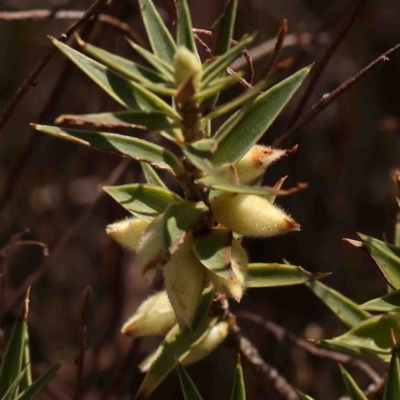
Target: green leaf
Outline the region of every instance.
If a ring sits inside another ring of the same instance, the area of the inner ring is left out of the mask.
[[[202,398],[199,392],[194,383],[188,374],[185,368],[179,363],[178,362],[177,371],[178,369],[178,374],[181,385],[182,391],[184,395],[185,400],[202,400]]]
[[[215,165],[221,165],[227,163],[235,163],[241,159],[248,151],[260,138],[269,127],[281,111],[291,98],[308,74],[310,67],[306,67],[296,73],[273,87],[259,96],[245,112],[240,111],[229,118],[216,134],[215,138],[219,143],[218,149],[211,160]],[[232,125],[232,129],[225,128]],[[225,135],[220,135],[222,131]]]
[[[173,64],[174,57],[176,50],[176,45],[171,35],[165,25],[156,9],[152,0],[139,0],[140,9],[150,43],[153,50],[154,54],[163,60],[168,63]]]
[[[25,349],[25,342],[27,327],[26,321],[27,315],[24,307],[24,309],[14,326],[12,333],[5,351],[2,363],[0,375],[0,398],[1,400],[11,386],[13,387],[8,394],[12,400],[15,398],[18,390],[18,385],[23,378],[26,372],[22,365]],[[13,386],[12,385],[18,380],[19,380],[17,384]]]
[[[300,397],[300,400],[314,400],[314,399],[307,395],[303,393],[297,389],[297,391]]]
[[[245,386],[244,382],[242,366],[241,365],[240,357],[239,355],[233,384],[232,396],[231,394],[231,400],[246,400]]]
[[[184,46],[192,52],[196,54],[197,52],[194,37],[192,30],[193,29],[192,24],[189,8],[186,0],[177,0],[177,42],[178,46]]]
[[[80,40],[78,42],[84,52],[103,64],[119,72],[136,81],[143,83],[163,83],[167,82],[164,76],[153,70],[140,65],[125,58],[116,55],[105,50]]]
[[[203,88],[207,87],[214,79],[218,78],[220,74],[224,72],[239,56],[244,49],[254,40],[255,34],[249,36],[245,36],[234,46],[228,51],[215,59],[209,63],[205,64],[203,77],[202,84]]]
[[[21,372],[19,372],[15,380],[6,388],[7,390],[3,397],[2,396],[1,400],[14,400],[18,391],[18,388],[24,377],[26,373],[26,371],[24,367]]]
[[[362,240],[362,249],[368,253],[378,266],[389,284],[396,289],[400,289],[400,248],[383,242],[379,240],[359,233],[359,235]],[[359,242],[349,241],[352,244],[358,247]]]
[[[120,104],[132,110],[145,110],[149,111],[154,110],[163,111],[175,119],[179,119],[179,116],[172,107],[138,83],[126,79],[105,66],[89,58],[77,51],[59,41],[52,39],[54,45],[70,59],[77,66],[99,86],[111,96],[115,100]]]
[[[39,378],[28,388],[17,397],[16,400],[33,400],[42,392],[44,388],[48,383],[55,375],[60,368],[60,364],[57,364],[52,367]]]
[[[400,362],[398,350],[396,347],[393,352],[390,364],[390,368],[388,376],[385,385],[383,400],[387,400],[400,399]]]
[[[348,327],[355,327],[372,316],[351,300],[335,290],[320,282],[316,281],[307,284],[307,287],[327,305]]]
[[[197,183],[200,183],[209,188],[215,190],[220,190],[224,192],[235,193],[248,194],[252,194],[262,196],[268,198],[272,198],[279,194],[283,196],[286,192],[288,195],[291,191],[282,190],[267,186],[251,186],[236,184],[229,181],[233,178],[231,170],[228,168],[223,169],[221,174],[221,169],[219,169],[213,165],[214,171],[210,170],[205,172],[212,173],[218,173],[216,175],[210,175],[196,180]],[[211,156],[210,166],[213,159]]]
[[[154,360],[138,391],[137,398],[145,398],[149,396],[175,367],[178,362],[183,360],[189,353],[191,348],[201,341],[208,333],[217,322],[217,318],[209,318],[205,315],[199,315],[198,323],[190,330],[186,328],[180,330],[177,324],[167,335],[154,356]],[[208,312],[209,296],[203,296],[202,300],[198,309]]]
[[[369,301],[365,303],[360,306],[362,309],[370,311],[387,312],[400,312],[400,289],[389,293],[383,296]]]
[[[219,30],[217,33],[217,39],[216,46],[214,51],[215,55],[222,55],[226,53],[230,49],[231,45],[236,17],[237,8],[238,0],[231,0],[227,5],[222,19],[220,25]]]
[[[367,400],[367,399],[357,384],[348,372],[340,365],[340,368],[345,385],[347,390],[347,394],[348,394],[351,400]]]
[[[22,366],[25,366],[25,372],[19,386],[19,392],[22,392],[32,384],[31,360],[30,353],[30,345],[29,340],[28,329],[26,329],[25,334],[25,340],[23,358],[22,362]]]
[[[59,117],[56,121],[57,124],[62,123],[70,123],[82,125],[85,124],[89,124],[94,126],[114,128],[124,126],[134,128],[143,128],[151,130],[170,130],[175,127],[179,126],[178,122],[169,118],[165,113],[152,111],[122,111],[118,112],[109,112],[92,114],[74,115],[67,114]]]
[[[194,225],[203,215],[208,209],[203,202],[194,203],[194,202],[183,200],[181,201],[170,204],[163,215],[163,230],[164,243],[170,254],[174,254],[183,242],[184,239],[189,230],[193,229]]]
[[[217,38],[216,45],[214,50],[214,54],[218,56],[225,54],[229,50],[231,46],[231,42],[233,35],[235,21],[238,2],[238,0],[232,0],[226,4],[223,17],[220,21],[219,26],[214,30],[213,28],[213,33]],[[205,105],[209,107],[214,107],[217,102],[219,97],[219,93],[218,93],[212,97],[211,97],[206,100]]]
[[[141,166],[147,183],[161,187],[165,189],[167,189],[166,185],[164,183],[156,171],[149,164],[145,163],[141,163]]]
[[[268,82],[267,80],[262,80],[255,86],[251,89],[247,90],[243,93],[235,98],[231,101],[227,103],[222,105],[209,113],[200,120],[205,123],[208,120],[214,119],[235,109],[247,102],[252,102],[260,93],[267,86]]]
[[[141,139],[109,133],[89,131],[85,131],[70,129],[63,129],[56,127],[34,124],[33,127],[39,131],[79,144],[129,157],[138,161],[147,162],[157,168],[166,170],[175,175],[181,175],[184,169],[182,163],[174,154],[160,146],[151,143]]]
[[[397,344],[400,340],[400,317],[392,314],[387,314],[376,316],[364,321],[344,334],[331,340],[321,340],[318,344],[334,350],[348,352],[352,354],[374,359],[380,359],[386,361],[390,360],[393,344],[393,334]]]
[[[211,174],[215,174],[223,171],[220,169],[218,169],[212,165],[209,159],[216,150],[216,144],[215,140],[211,139],[201,139],[201,140],[188,144],[182,145],[182,150],[187,159],[197,168],[202,171]]]
[[[173,67],[172,69],[173,64],[169,64],[164,61],[160,58],[156,56],[152,53],[128,39],[128,43],[129,43],[136,52],[146,61],[154,68],[163,75],[166,80],[170,82],[175,82],[173,74],[174,74]]]
[[[227,89],[237,83],[243,74],[239,71],[238,73],[220,78],[214,81],[213,83],[197,93],[192,97],[192,100],[199,100],[203,101],[208,98],[217,94]]]
[[[158,186],[143,184],[127,184],[129,185],[103,187],[104,191],[117,201],[121,205],[131,213],[140,218],[151,219],[165,212],[165,211],[171,203],[181,200],[180,196],[179,196],[165,188]]]
[[[295,266],[283,264],[267,264],[256,263],[252,264],[249,264],[247,270],[247,283],[248,287],[252,288],[269,287],[288,286],[301,284],[318,279],[321,279],[330,274],[323,273],[311,273],[298,266]]]

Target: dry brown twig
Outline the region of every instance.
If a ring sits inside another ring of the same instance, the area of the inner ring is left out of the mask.
[[[267,320],[256,314],[248,311],[241,311],[237,313],[237,317],[246,319],[261,325],[265,329],[274,335],[278,341],[285,342],[295,345],[305,350],[316,357],[330,359],[343,364],[347,364],[356,367],[364,372],[375,384],[379,384],[381,381],[381,377],[369,364],[350,355],[321,348],[310,342],[288,331],[284,328],[271,321]]]
[[[22,237],[29,232],[29,228],[23,231],[13,235],[10,239],[8,243],[0,250],[0,315],[2,315],[4,310],[5,304],[5,293],[7,288],[8,274],[11,259],[22,247],[32,245],[41,247],[43,250],[43,256],[47,257],[49,255],[49,251],[47,245],[42,242],[34,240],[26,240]],[[29,285],[25,290],[26,292],[29,288]]]
[[[355,21],[362,6],[366,0],[359,0],[356,6],[346,22],[342,27],[335,38],[331,44],[327,49],[324,55],[320,61],[316,64],[312,71],[309,83],[306,90],[300,100],[297,106],[294,111],[292,116],[288,124],[289,129],[294,125],[302,113],[316,86],[326,66],[334,53],[341,43]]]
[[[312,119],[329,105],[338,97],[344,93],[365,77],[365,76],[373,71],[381,63],[389,60],[388,56],[400,49],[400,44],[398,44],[380,56],[341,85],[329,94],[324,94],[321,99],[317,102],[305,116],[299,120],[281,136],[280,136],[273,142],[273,146],[280,147],[293,140],[297,133]]]
[[[282,23],[277,35],[276,43],[272,54],[269,61],[266,66],[261,75],[262,79],[267,79],[270,74],[275,66],[278,60],[282,50],[284,42],[286,36],[288,31],[288,26],[286,18]]]
[[[18,89],[7,106],[0,116],[0,132],[9,120],[18,105],[30,88],[34,86],[39,75],[55,54],[57,49],[53,44],[51,47],[22,84]],[[106,4],[108,0],[96,0],[88,10],[83,13],[82,17],[62,34],[58,39],[63,42],[65,42],[70,38],[73,33],[87,23],[92,18],[97,15]]]
[[[77,231],[90,215],[94,207],[102,197],[104,192],[100,189],[95,199],[95,200],[84,209],[81,214],[69,228],[67,229],[53,249],[51,255],[46,262],[42,263],[33,274],[30,275],[24,283],[17,291],[13,297],[8,303],[5,308],[5,312],[13,309],[20,299],[24,294],[29,286],[33,286],[42,276],[47,270],[51,266],[55,263]],[[131,159],[123,159],[110,174],[103,184],[103,185],[110,186],[114,185],[116,182],[125,171],[130,163]]]

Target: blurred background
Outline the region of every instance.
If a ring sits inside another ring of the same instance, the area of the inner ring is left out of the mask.
[[[82,395],[84,399],[132,399],[143,378],[136,366],[157,343],[157,339],[134,340],[119,334],[121,325],[154,288],[147,287],[135,266],[134,257],[114,244],[105,234],[105,226],[128,215],[119,205],[101,193],[100,184],[114,182],[120,184],[144,180],[136,162],[128,164],[111,155],[97,152],[33,132],[29,124],[33,122],[52,124],[59,114],[78,114],[117,110],[118,106],[61,55],[57,54],[39,77],[36,86],[29,91],[0,136],[0,241],[4,247],[13,234],[30,229],[25,238],[47,243],[51,255],[45,259],[41,247],[27,245],[10,254],[0,253],[3,280],[2,327],[7,338],[28,283],[33,283],[29,321],[35,372],[39,374],[51,363],[62,362],[62,368],[45,393],[43,399],[69,399],[74,391],[83,289],[90,284],[93,290],[88,319],[85,377]],[[300,144],[297,153],[285,158],[268,171],[265,183],[272,184],[285,175],[289,175],[286,186],[299,182],[309,182],[308,190],[278,201],[302,226],[301,232],[269,240],[245,240],[252,261],[280,262],[284,259],[313,272],[333,272],[325,282],[360,303],[382,294],[386,286],[378,270],[363,253],[341,240],[346,237],[356,239],[358,232],[392,241],[397,211],[395,173],[400,158],[399,135],[400,111],[400,53],[395,55],[342,96],[302,129],[294,142]],[[283,19],[288,19],[290,44],[284,47],[278,68],[271,77],[271,83],[281,80],[298,69],[320,59],[355,5],[353,0],[282,0],[278,1],[242,0],[234,33],[237,39],[247,32],[258,32],[255,44],[271,48]],[[400,2],[393,0],[367,0],[356,21],[325,69],[307,108],[391,47],[400,42]],[[345,326],[305,287],[249,290],[240,305],[231,305],[234,311],[249,310],[284,327],[300,336],[328,339],[345,331]],[[317,358],[296,347],[280,343],[260,325],[240,317],[239,323],[245,333],[258,347],[262,356],[296,386],[316,399],[337,399],[345,392],[336,362]],[[50,44],[47,35],[58,36],[72,24],[73,20],[5,21],[0,20],[0,110],[5,107],[18,87],[48,50]],[[223,344],[212,356],[187,369],[207,400],[228,398],[235,364],[235,354]],[[137,59],[120,32],[101,22],[87,26],[83,33],[91,43],[131,59]],[[92,2],[84,0],[0,0],[0,11],[24,11],[36,8],[54,10],[85,10]],[[144,32],[136,0],[114,0],[102,11],[128,24],[142,37]],[[223,10],[225,0],[191,0],[194,27],[208,29]],[[286,127],[300,96],[296,96],[263,138],[261,143],[270,144]],[[245,378],[249,399],[275,399],[274,394],[258,381],[245,366]],[[177,378],[173,373],[151,398],[182,398]],[[173,30],[170,2],[155,1]],[[265,53],[255,62],[256,76],[268,62],[270,54]],[[362,388],[368,385],[365,376],[350,368]],[[223,96],[223,102],[243,90],[238,86]],[[133,134],[159,140],[156,134],[138,132]],[[175,190],[174,182],[167,182]]]

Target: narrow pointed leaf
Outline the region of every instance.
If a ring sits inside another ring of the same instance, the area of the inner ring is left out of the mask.
[[[234,27],[235,24],[238,0],[231,0],[224,11],[224,15],[221,21],[220,26],[217,33],[217,40],[214,52],[217,56],[224,54],[230,49],[231,45],[231,41],[233,37]]]
[[[177,45],[185,47],[195,54],[197,53],[194,37],[192,30],[193,29],[192,24],[189,8],[186,0],[177,0]]]
[[[247,194],[252,194],[270,198],[277,196],[283,196],[291,194],[304,189],[308,186],[307,184],[299,183],[297,187],[285,190],[267,186],[250,186],[237,184],[232,181],[233,177],[232,172],[229,168],[224,168],[223,173],[220,173],[222,170],[214,166],[214,174],[219,173],[219,175],[210,175],[196,180],[197,183],[200,183],[209,188],[215,190],[220,190],[224,192]],[[213,162],[213,157],[211,157],[210,164]],[[212,173],[212,171],[207,171],[208,173]]]
[[[264,93],[260,95],[246,111],[245,113],[239,114],[242,117],[236,123],[233,128],[222,136],[217,133],[215,138],[219,141],[218,149],[211,161],[216,165],[221,165],[227,163],[235,163],[240,160],[261,137],[291,98],[308,74],[310,67],[306,67],[295,74],[276,85]],[[229,126],[231,120],[236,118],[236,113],[225,123]]]
[[[357,384],[348,372],[340,365],[341,373],[346,387],[347,393],[351,400],[367,400],[367,399]]]
[[[17,391],[18,393],[18,388],[24,377],[25,373],[25,368],[23,368],[21,372],[19,372],[15,380],[12,382],[10,384],[6,389],[7,389],[5,394],[4,395],[1,399],[2,400],[12,400],[16,399]]]
[[[178,364],[177,368],[178,370],[178,374],[182,390],[184,397],[185,400],[203,400],[197,388],[184,367],[179,363]]]
[[[400,290],[396,290],[387,294],[383,296],[369,301],[365,303],[360,306],[362,309],[370,311],[387,312],[400,312]]]
[[[166,189],[168,188],[166,186],[156,171],[149,164],[145,163],[141,163],[141,166],[147,183]]]
[[[137,53],[155,69],[164,76],[165,79],[169,82],[174,82],[174,78],[173,75],[174,71],[172,67],[173,64],[169,64],[164,61],[160,58],[156,56],[142,47],[133,42],[128,39],[128,42]]]
[[[210,305],[210,300],[213,296],[213,290],[206,290],[199,305],[195,319],[191,330],[186,328],[179,330],[178,324],[170,331],[157,351],[154,356],[154,360],[151,365],[147,374],[144,379],[138,392],[138,396],[144,398],[148,397],[159,385],[165,378],[175,367],[178,362],[183,360],[185,356],[189,354],[191,348],[197,344],[212,328],[217,322],[217,318],[207,318]]]
[[[199,100],[203,101],[208,98],[217,94],[227,89],[237,83],[243,74],[239,72],[233,75],[226,76],[215,81],[212,85],[208,86],[204,89],[195,94],[192,98],[194,100]]]
[[[22,364],[25,350],[25,342],[27,326],[26,325],[26,315],[21,315],[15,323],[14,327],[3,357],[0,375],[0,399],[4,396],[12,384],[18,379],[19,379],[18,383],[9,393],[10,398],[15,398],[18,388],[19,383],[23,378],[26,371]],[[22,369],[23,373],[21,374]]]
[[[31,386],[21,393],[19,395],[15,400],[32,400],[37,398],[51,379],[55,376],[60,367],[60,364],[57,364],[52,367],[33,383]]]
[[[231,101],[227,103],[222,105],[206,115],[201,121],[205,121],[213,119],[232,111],[247,102],[252,102],[260,93],[267,86],[268,82],[267,80],[262,80],[255,86],[253,88],[246,91],[242,94],[238,96]]]
[[[349,241],[352,244],[358,247],[362,247],[362,249],[368,253],[377,265],[390,285],[396,289],[400,289],[400,248],[383,242],[377,239],[365,235],[359,234],[359,235],[362,240],[362,246],[359,246],[359,242]]]
[[[318,273],[311,273],[298,266],[294,266],[283,264],[267,264],[255,263],[253,264],[249,264],[247,270],[247,284],[249,288],[271,287],[288,286],[301,284],[318,279],[321,279],[330,274]]]
[[[184,200],[170,204],[163,216],[163,231],[164,243],[170,254],[174,254],[176,252],[183,242],[185,237],[190,230],[194,228],[195,223],[199,220],[208,209],[203,202],[196,203],[189,201]]]
[[[20,394],[22,392],[29,387],[32,383],[31,359],[30,354],[30,344],[29,340],[28,329],[26,329],[25,334],[25,342],[23,358],[22,362],[22,366],[25,366],[25,372],[19,386],[19,390]]]
[[[151,219],[164,212],[171,203],[181,200],[179,196],[167,189],[158,186],[142,184],[127,184],[129,185],[103,187],[104,191],[114,198],[117,202],[131,213],[140,217],[147,217]]]
[[[235,374],[231,399],[232,400],[246,400],[245,386],[244,381],[242,366],[241,365],[240,358],[239,356],[236,369]]]
[[[156,9],[152,0],[139,0],[140,9],[146,29],[154,54],[166,62],[172,64],[175,52],[176,52],[176,45],[172,37]]]
[[[104,90],[115,100],[122,105],[132,110],[154,110],[163,111],[175,118],[179,118],[175,111],[164,101],[139,84],[121,76],[105,66],[89,58],[77,51],[59,41],[52,39],[54,45],[70,59],[77,66],[99,86]]]
[[[159,73],[146,67],[139,65],[134,62],[122,57],[116,55],[93,45],[79,40],[79,44],[84,52],[103,64],[138,82],[147,83],[165,83],[168,81]]]
[[[169,118],[164,112],[148,111],[123,111],[119,112],[109,112],[92,114],[74,115],[70,115],[68,114],[60,116],[56,121],[57,124],[62,123],[69,123],[77,125],[90,125],[97,126],[101,128],[116,128],[125,127],[154,130],[169,130],[178,126],[178,122]]]
[[[212,165],[209,159],[216,150],[216,142],[212,139],[203,139],[196,142],[190,144],[186,144],[182,146],[182,150],[187,159],[198,169],[209,174],[215,174],[219,172],[223,172],[222,169],[218,169]]]
[[[56,127],[41,125],[33,125],[37,130],[56,137],[86,146],[114,153],[140,161],[149,163],[155,167],[161,169],[165,169],[173,174],[180,175],[183,171],[183,166],[179,159],[174,154],[160,146],[151,143],[141,139],[130,137],[109,133],[89,131],[83,131],[71,129],[63,129]]]
[[[314,400],[314,399],[298,390],[297,391],[299,395],[300,399],[301,400]]]
[[[219,77],[219,75],[225,71],[240,55],[243,50],[254,40],[255,34],[243,37],[239,42],[228,51],[214,60],[207,64],[204,69],[203,82],[203,88],[210,84],[211,81]]]
[[[391,356],[393,344],[393,335],[398,344],[400,337],[400,317],[392,314],[387,314],[376,316],[364,321],[344,334],[331,340],[323,340],[318,343],[324,347],[374,359],[381,359],[389,362]]]
[[[400,399],[400,362],[398,350],[399,349],[395,348],[392,355],[389,373],[385,385],[383,400]]]
[[[371,317],[371,314],[364,310],[354,302],[345,296],[335,290],[320,282],[316,281],[307,284],[308,288],[326,304],[338,317],[340,319],[349,327],[354,327]]]

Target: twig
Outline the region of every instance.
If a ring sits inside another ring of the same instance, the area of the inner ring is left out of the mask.
[[[251,366],[255,374],[259,375],[262,380],[268,382],[274,390],[282,399],[291,400],[299,400],[299,395],[292,385],[282,376],[279,373],[276,369],[265,362],[252,342],[242,335],[240,327],[235,323],[230,326],[229,339],[238,350],[243,359],[245,359]]]
[[[377,372],[372,369],[370,365],[350,355],[345,354],[321,348],[306,340],[297,336],[271,321],[266,320],[258,315],[248,311],[241,311],[236,314],[239,318],[241,317],[261,325],[275,336],[278,341],[286,342],[297,346],[307,351],[317,357],[330,359],[344,364],[348,364],[361,370],[376,384],[380,383],[381,378]]]
[[[294,111],[292,116],[288,124],[288,129],[294,125],[299,118],[307,104],[307,103],[311,96],[326,66],[334,53],[341,43],[347,33],[355,21],[357,17],[359,10],[366,0],[359,0],[354,10],[347,21],[339,32],[336,37],[328,48],[323,57],[320,61],[314,68],[311,74],[310,81],[307,88]]]
[[[93,209],[104,193],[104,192],[100,189],[94,201],[85,208],[78,219],[66,230],[54,248],[51,255],[47,261],[40,265],[34,273],[30,275],[20,288],[17,291],[7,306],[5,311],[11,310],[26,291],[29,286],[33,286],[50,266],[57,260],[77,231],[90,215]],[[125,171],[130,163],[131,159],[123,159],[111,173],[103,184],[106,186],[110,186],[114,184]]]
[[[247,49],[243,49],[242,53],[245,59],[249,69],[249,80],[250,82],[249,84],[252,88],[252,83],[254,79],[254,67],[252,59]],[[194,34],[205,34],[205,35],[213,37],[213,32],[208,30],[202,29],[198,29],[194,28],[193,31]],[[232,39],[231,42],[232,45],[237,45],[238,43],[237,41]],[[213,56],[213,54],[211,50],[207,53]],[[234,71],[230,68],[227,69],[234,73]],[[205,45],[204,41],[203,44]]]
[[[0,116],[0,131],[2,130],[12,115],[17,106],[31,87],[35,85],[37,78],[56,52],[56,48],[53,44],[46,54],[39,62],[27,78],[16,92],[7,106]],[[83,14],[81,18],[63,33],[58,39],[63,42],[66,42],[73,33],[93,17],[99,13],[102,8],[107,4],[107,0],[96,0],[88,10]]]
[[[212,57],[213,57],[213,54],[211,50],[204,41],[201,40],[197,34],[194,34],[194,37],[197,43]],[[243,78],[239,77],[239,82],[244,88],[249,89],[253,88],[254,87]],[[234,75],[237,73],[230,67],[228,67],[226,71],[229,75]]]
[[[10,12],[0,12],[0,20],[7,21],[30,21],[53,20],[80,20],[84,15],[84,11],[66,10],[60,10],[56,11],[44,9],[37,9],[39,10],[34,10]],[[144,46],[144,42],[138,33],[128,24],[108,14],[99,14],[97,19],[104,24],[109,26],[122,34],[126,36],[139,45]]]
[[[0,315],[3,315],[3,310],[5,306],[5,294],[7,287],[7,282],[9,267],[10,259],[18,252],[21,247],[30,245],[42,247],[43,251],[43,254],[46,258],[49,254],[48,247],[43,243],[39,241],[31,240],[23,240],[22,238],[25,234],[29,232],[29,228],[19,233],[15,234],[10,238],[9,243],[0,250]],[[28,286],[27,290],[30,288]]]
[[[25,166],[38,140],[38,136],[35,130],[31,129],[29,132],[29,137],[25,146],[18,156],[11,171],[6,180],[3,191],[0,197],[0,213],[4,212],[5,209],[13,194],[21,176],[21,172]],[[51,111],[56,107],[58,100],[61,96],[68,80],[71,76],[71,72],[74,65],[66,60],[63,67],[60,75],[51,91],[49,96],[37,120],[37,123],[43,123],[48,118]],[[85,26],[81,33],[83,38],[88,39],[95,25],[96,20],[92,18]]]
[[[81,319],[80,323],[79,340],[79,349],[78,354],[76,360],[76,385],[73,400],[78,400],[83,397],[81,397],[82,386],[84,373],[85,354],[86,344],[87,318],[88,313],[89,305],[92,295],[92,286],[87,286],[84,290],[82,294]]]
[[[278,32],[277,35],[276,43],[272,54],[268,63],[262,73],[261,76],[263,79],[267,79],[270,74],[275,66],[278,60],[282,50],[284,41],[287,34],[288,28],[287,20],[285,19],[284,19]]]
[[[305,116],[299,120],[281,136],[274,141],[273,145],[279,147],[290,140],[292,140],[297,132],[301,129],[313,118],[317,115],[329,105],[338,97],[351,88],[355,84],[365,77],[369,73],[382,62],[389,60],[388,56],[399,49],[400,49],[400,44],[398,44],[379,57],[348,80],[345,82],[332,92],[328,94],[324,94],[321,99],[317,102]]]

